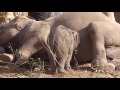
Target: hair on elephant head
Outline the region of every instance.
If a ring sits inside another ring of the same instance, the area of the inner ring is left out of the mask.
[[[13,24],[16,28],[17,30],[21,30],[25,28],[29,23],[29,22],[33,20],[29,18],[24,16],[18,16],[9,23]]]
[[[15,36],[22,30],[31,22],[34,20],[24,16],[18,16],[16,17],[11,21],[8,23],[4,25],[1,25],[0,28],[0,44],[4,44],[5,43],[10,41],[8,40],[10,40]]]

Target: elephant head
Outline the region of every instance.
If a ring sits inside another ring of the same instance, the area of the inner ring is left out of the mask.
[[[3,25],[4,24],[0,25],[0,45],[7,43],[15,36],[22,30],[31,22],[34,20],[24,16],[18,16],[16,17],[12,20],[12,21],[8,23]]]

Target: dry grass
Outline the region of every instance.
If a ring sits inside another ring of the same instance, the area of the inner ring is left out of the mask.
[[[94,72],[90,70],[90,64],[79,65],[79,67],[75,69],[73,69],[69,72],[67,72],[66,74],[62,74],[52,75],[54,74],[50,73],[49,68],[50,66],[48,65],[50,65],[48,61],[44,62],[43,60],[38,60],[38,62],[34,62],[33,58],[32,60],[29,64],[29,68],[28,70],[25,66],[23,67],[7,66],[9,65],[0,66],[0,78],[120,78],[120,72],[115,71],[111,72],[97,71],[95,72],[94,70]],[[10,44],[10,48],[14,56],[15,51],[13,49],[11,45]]]
[[[46,62],[47,64],[45,64],[45,68],[41,68],[40,66],[34,67],[34,69],[27,69],[18,67],[10,66],[0,66],[0,78],[120,78],[120,72],[115,71],[113,72],[101,72],[103,71],[96,72],[92,72],[90,69],[90,64],[80,65],[77,69],[73,69],[69,72],[68,72],[65,74],[59,74],[55,75],[51,74],[48,70],[49,68],[48,64],[50,64]]]

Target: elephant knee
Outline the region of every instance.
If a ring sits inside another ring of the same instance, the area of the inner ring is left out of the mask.
[[[97,22],[93,22],[91,23],[90,23],[88,27],[89,33],[90,35],[94,35],[98,33],[99,29],[98,24],[97,26]]]

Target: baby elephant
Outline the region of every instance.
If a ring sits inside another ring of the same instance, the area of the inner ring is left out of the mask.
[[[51,32],[50,36],[49,37],[49,44],[51,49],[54,55],[55,53],[56,57],[56,58],[49,54],[49,55],[51,59],[51,63],[53,67],[52,66],[52,70],[56,71],[58,69],[59,74],[60,73],[64,73],[66,69],[68,71],[71,69],[70,62],[72,58],[73,53],[73,49],[74,51],[76,47],[77,48],[78,45],[80,40],[79,38],[79,34],[77,32],[67,28],[65,26],[61,25],[59,25],[56,29],[52,29]],[[55,68],[56,66],[57,68]]]
[[[70,62],[72,55],[73,51],[77,46],[79,42],[79,36],[77,32],[60,25],[56,28],[53,28],[51,24],[52,23],[41,21],[36,21],[23,16],[18,16],[9,23],[0,27],[0,44],[1,46],[5,46],[5,44],[10,43],[13,47],[13,49],[17,49],[16,53],[15,54],[15,60],[13,61],[16,65],[20,65],[24,63],[34,54],[38,52],[42,49],[44,48],[48,54],[50,58],[51,66],[52,71],[56,72],[56,71],[60,72],[64,72],[66,68],[66,70],[68,70],[72,67],[70,67]]]

